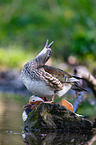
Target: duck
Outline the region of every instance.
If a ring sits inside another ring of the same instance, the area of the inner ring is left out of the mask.
[[[33,95],[29,98],[29,103],[23,106],[25,109],[22,114],[22,118],[25,123],[26,119],[27,121],[28,115],[31,111],[42,103],[44,103],[44,99],[41,98],[37,96]]]
[[[60,97],[67,93],[70,89],[76,90],[79,91],[87,91],[79,85],[78,84],[80,78],[81,80],[81,78],[73,76],[66,72],[58,68],[51,66],[46,65],[47,60],[48,61],[52,54],[52,50],[51,47],[54,42],[52,41],[48,46],[48,41],[47,39],[45,46],[41,52],[32,60],[26,63],[22,69],[21,72],[21,78],[24,84],[30,92],[31,92],[35,95],[41,97],[47,97],[49,99],[51,98],[52,102],[51,100],[50,103],[54,102],[54,98],[55,96]]]
[[[28,104],[23,106],[25,109],[22,114],[22,118],[24,122],[26,121],[30,112],[37,107],[42,103],[46,103],[47,101],[48,100],[44,101],[44,97],[43,99],[40,97],[33,95],[29,98],[29,103]],[[70,102],[65,99],[62,99],[60,103],[60,105],[64,106],[64,107],[72,112],[73,112],[73,106]],[[86,116],[75,113],[78,117],[85,118],[89,118]]]
[[[28,107],[32,108],[30,109],[32,110],[38,106],[42,103],[44,103],[44,100],[41,98],[37,96],[33,95],[29,98],[29,103],[27,105],[23,106],[24,108]]]
[[[26,119],[27,121],[28,115],[33,109],[37,107],[42,103],[46,103],[47,101],[48,100],[44,101],[45,100],[43,97],[43,99],[40,97],[33,95],[29,98],[29,103],[28,103],[22,107],[26,108],[25,109],[22,114],[22,118],[25,123]],[[73,111],[73,105],[71,103],[64,99],[62,99],[60,103],[62,105],[65,107],[67,107],[65,108],[71,111]]]

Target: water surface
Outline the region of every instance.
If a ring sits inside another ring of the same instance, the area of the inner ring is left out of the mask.
[[[43,133],[37,132],[31,133],[23,132],[23,135],[22,132],[23,121],[22,118],[22,113],[24,110],[23,105],[24,105],[28,102],[28,98],[20,95],[8,94],[0,94],[0,145],[22,145],[26,144],[39,145],[75,145],[73,144],[77,145],[80,144],[78,145],[84,144],[84,145],[88,144],[91,145],[96,145],[96,135],[92,136],[91,134],[91,136],[87,134],[68,133],[53,133],[55,132]],[[90,109],[89,107],[89,110],[92,110],[92,108]],[[95,117],[94,115],[93,118]],[[93,110],[94,112],[94,109]]]
[[[21,115],[22,117],[23,107],[23,102],[24,104],[23,98],[20,97],[22,96],[17,96],[10,94],[0,94],[0,137],[1,143],[0,145],[7,145],[11,144],[11,145],[15,144],[13,145],[17,145],[21,144],[19,145],[25,144],[23,143],[22,134],[22,129],[23,123],[22,119]]]

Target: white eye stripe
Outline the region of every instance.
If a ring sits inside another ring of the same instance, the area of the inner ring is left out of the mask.
[[[33,102],[38,101],[42,101],[43,102],[45,101],[41,98],[37,96],[34,95],[29,98],[29,102],[32,101]]]

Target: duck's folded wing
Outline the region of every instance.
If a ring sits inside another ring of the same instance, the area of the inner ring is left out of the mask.
[[[43,67],[46,72],[51,75],[52,75],[52,77],[57,79],[59,83],[63,85],[65,82],[65,84],[68,83],[72,85],[72,89],[79,91],[87,91],[83,88],[82,88],[80,84],[77,84],[81,82],[79,82],[79,78],[80,80],[81,78],[73,76],[72,76],[66,72],[60,69],[50,66],[45,65],[44,67]],[[52,78],[48,81],[53,82],[55,81],[52,80]],[[56,83],[58,82],[56,81],[54,82]]]
[[[73,79],[72,76],[65,72],[60,69],[52,67],[53,66],[49,66],[45,65],[43,68],[44,70],[44,74],[41,74],[45,76],[43,77],[47,80],[44,81],[46,81],[48,85],[52,86],[52,87],[57,89],[55,90],[62,90],[63,88],[63,84],[66,83],[73,83]]]
[[[43,79],[47,84],[48,85],[54,88],[54,90],[62,90],[63,89],[63,85],[60,79],[58,79],[60,78],[56,76],[58,75],[50,72],[52,71],[47,71],[47,70],[44,66],[43,68],[44,70],[42,72],[41,78],[45,78]]]
[[[71,83],[79,81],[80,80],[78,80],[74,77],[71,76],[71,75],[64,71],[60,69],[50,66],[45,65],[44,68],[45,71],[49,73],[53,76],[59,79],[61,83]]]
[[[58,80],[62,83],[68,83],[72,84],[72,89],[79,91],[86,91],[86,89],[82,88],[82,86],[80,84],[79,80],[83,78],[72,76],[66,72],[60,69],[50,66],[45,65],[44,67],[45,71],[51,74],[53,74],[51,75],[55,77],[59,79]]]
[[[46,69],[44,70],[50,73],[51,74],[56,75],[60,76],[58,75],[63,75],[63,76],[71,78],[72,76],[66,72],[58,68],[57,68],[50,66],[45,65],[43,68]]]
[[[65,82],[66,83],[79,82],[80,78],[81,79],[83,80],[84,79],[73,75],[71,75],[68,73],[58,68],[57,68],[50,66],[45,65],[44,67],[45,71],[49,72],[49,73],[58,78],[59,78],[60,81],[64,83]]]

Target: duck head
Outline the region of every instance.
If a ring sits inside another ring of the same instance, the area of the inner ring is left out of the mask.
[[[26,119],[27,121],[28,115],[31,111],[45,101],[41,98],[37,96],[34,95],[29,98],[29,103],[23,107],[26,108],[23,112],[22,114],[22,118],[25,123]]]
[[[34,95],[29,98],[29,103],[28,104],[24,106],[24,108],[29,107],[30,107],[31,111],[32,110],[36,107],[40,105],[40,104],[44,102],[45,101],[41,98],[37,96]]]
[[[35,59],[37,63],[38,61],[40,65],[40,66],[44,66],[44,65],[48,60],[51,56],[52,54],[52,52],[51,47],[54,42],[52,41],[48,46],[48,40],[47,40],[44,48],[36,57]]]

